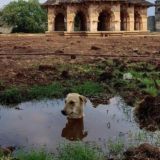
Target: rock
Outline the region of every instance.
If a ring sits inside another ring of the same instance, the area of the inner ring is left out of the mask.
[[[56,70],[56,68],[54,66],[50,65],[39,65],[39,69],[38,67],[39,71],[41,71],[52,70]]]
[[[152,54],[159,54],[159,51],[152,51]]]
[[[91,50],[99,50],[102,49],[96,46],[91,46]]]
[[[21,78],[25,77],[24,73],[20,72],[16,74],[16,76],[17,78]]]
[[[61,77],[65,79],[69,79],[70,78],[69,71],[63,71],[62,70]]]
[[[71,55],[71,59],[76,59],[76,55]]]
[[[123,75],[123,80],[132,80],[133,79],[133,75],[130,73],[126,73],[124,74]]]
[[[61,50],[56,50],[54,53],[56,54],[63,53],[65,52]]]
[[[14,46],[13,49],[26,49],[28,47],[22,46]]]
[[[9,146],[4,148],[2,147],[0,147],[0,149],[1,153],[5,155],[6,156],[12,153],[16,148],[13,146]]]
[[[137,48],[133,48],[133,52],[138,53],[139,49]]]
[[[109,80],[113,78],[113,70],[111,69],[109,69],[104,72],[100,74],[99,79],[101,81]]]

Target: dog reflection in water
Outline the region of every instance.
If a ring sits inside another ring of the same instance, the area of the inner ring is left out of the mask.
[[[71,141],[81,140],[87,136],[88,134],[85,130],[84,132],[84,127],[83,118],[75,119],[73,119],[67,118],[68,122],[67,122],[65,127],[62,131],[62,137],[63,137]]]

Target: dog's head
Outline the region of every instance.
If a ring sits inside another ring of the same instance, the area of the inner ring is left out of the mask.
[[[68,94],[65,100],[65,105],[63,110],[61,111],[63,115],[67,116],[69,118],[82,118],[83,116],[83,111],[84,105],[85,105],[87,101],[86,97],[83,96],[79,94],[75,93],[71,93],[69,94]]]

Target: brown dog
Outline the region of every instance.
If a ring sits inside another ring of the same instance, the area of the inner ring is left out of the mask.
[[[63,110],[61,111],[63,115],[67,116],[69,118],[73,118],[77,119],[78,118],[82,118],[84,115],[84,107],[87,101],[86,97],[83,96],[79,94],[75,93],[69,93],[66,98],[65,101],[65,105]]]

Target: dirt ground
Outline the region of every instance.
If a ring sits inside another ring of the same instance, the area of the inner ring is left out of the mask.
[[[158,147],[153,146],[149,144],[145,143],[146,144],[142,144],[139,146],[134,148],[130,148],[124,153],[125,157],[124,160],[159,160],[160,158],[160,148]]]
[[[65,37],[42,35],[35,35],[30,36],[24,35],[16,36],[18,35],[10,35],[8,36],[0,36],[0,81],[8,85],[13,84],[20,84],[18,83],[30,84],[39,83],[44,84],[48,83],[53,80],[53,76],[55,79],[57,75],[55,68],[54,74],[52,71],[52,78],[43,74],[46,70],[54,70],[54,65],[61,63],[61,64],[88,63],[93,63],[104,58],[109,59],[109,58],[124,59],[124,60],[129,59],[132,61],[149,61],[160,64],[160,36],[152,36],[130,37],[119,37],[97,38],[71,37]],[[52,65],[53,68],[44,67],[45,65]],[[34,76],[34,82],[32,80]],[[40,68],[37,70],[38,66]]]

